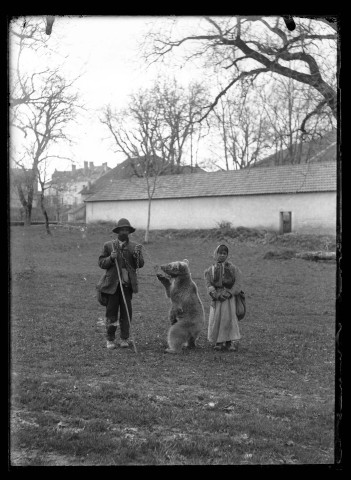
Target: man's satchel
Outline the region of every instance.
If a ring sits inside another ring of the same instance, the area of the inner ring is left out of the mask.
[[[103,280],[105,277],[106,272],[104,272],[99,281],[96,285],[97,295],[97,299],[100,305],[105,306],[107,306],[108,300],[107,294],[101,292],[101,287]]]

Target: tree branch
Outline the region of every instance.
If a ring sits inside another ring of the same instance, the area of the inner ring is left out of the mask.
[[[316,108],[307,115],[306,116],[302,122],[300,128],[300,129],[303,134],[307,134],[309,132],[306,132],[305,127],[308,120],[313,116],[319,114],[323,107],[326,105],[327,102],[324,98],[316,107]]]
[[[290,47],[295,48],[297,42],[312,40],[336,39],[336,35],[332,34],[323,34],[319,35],[312,32],[296,35],[289,39],[286,33],[282,29],[278,27],[278,19],[275,26],[272,26],[260,16],[246,18],[251,21],[259,20],[266,28],[280,39],[282,43],[281,48],[273,47],[268,44],[262,44],[254,39],[243,40],[240,30],[240,24],[242,17],[238,17],[238,33],[236,37],[230,36],[224,36],[220,24],[208,16],[204,18],[219,34],[210,35],[189,35],[177,41],[158,39],[155,45],[154,54],[158,58],[162,57],[176,47],[180,46],[186,42],[193,41],[205,41],[214,48],[218,45],[222,45],[238,49],[245,55],[239,59],[234,60],[230,66],[224,67],[228,70],[232,66],[237,67],[238,62],[248,58],[256,61],[265,67],[266,71],[270,71],[313,87],[326,99],[327,103],[336,118],[337,112],[337,99],[335,89],[323,80],[318,64],[313,56],[309,52],[303,51],[297,52],[288,50]],[[279,63],[279,59],[288,62],[300,61],[305,63],[308,67],[310,73],[305,73]],[[255,49],[251,48],[249,44],[255,45]],[[232,81],[233,86],[236,80]]]
[[[209,114],[214,108],[218,103],[219,99],[226,94],[229,89],[236,83],[246,77],[253,76],[257,77],[260,73],[266,72],[270,70],[266,68],[260,68],[258,69],[253,70],[250,72],[243,72],[237,77],[228,84],[215,98],[214,102],[212,102],[210,106],[206,107],[208,110],[205,115],[202,116],[197,122],[201,123]]]

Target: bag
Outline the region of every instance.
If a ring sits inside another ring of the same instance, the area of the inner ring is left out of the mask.
[[[101,292],[101,286],[103,281],[105,277],[105,273],[107,272],[104,272],[99,281],[96,285],[97,295],[97,299],[100,305],[107,307],[108,299],[107,294]]]
[[[237,295],[235,295],[236,305],[236,311],[237,317],[239,321],[243,319],[245,317],[246,311],[246,303],[245,294],[243,291],[239,291],[241,292]]]
[[[106,294],[102,292],[97,288],[97,299],[100,305],[105,306],[107,306],[108,300],[107,294]]]

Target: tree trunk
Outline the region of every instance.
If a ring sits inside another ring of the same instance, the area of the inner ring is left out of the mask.
[[[190,139],[190,163],[191,169],[190,167],[190,172],[193,173],[193,127],[191,128]]]
[[[29,226],[31,225],[31,221],[32,205],[28,204],[24,207],[25,214],[24,223],[25,226]]]
[[[22,187],[21,185],[17,185],[17,189],[20,201],[23,207],[25,215],[24,221],[24,225],[29,226],[31,225],[32,202],[32,195],[28,195],[28,202],[25,198]]]
[[[149,239],[149,231],[150,225],[151,209],[151,205],[152,199],[153,198],[149,197],[148,204],[148,210],[147,225],[145,233],[145,237],[144,239],[145,243],[148,243]]]
[[[49,220],[45,206],[44,199],[44,195],[45,194],[41,193],[40,200],[41,209],[45,219],[45,223],[46,233],[49,235],[51,235],[51,233],[49,225]]]

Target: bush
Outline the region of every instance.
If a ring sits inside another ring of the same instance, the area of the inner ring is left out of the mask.
[[[225,229],[227,230],[232,228],[232,223],[228,221],[222,220],[219,222],[217,222],[218,228],[222,230]]]

